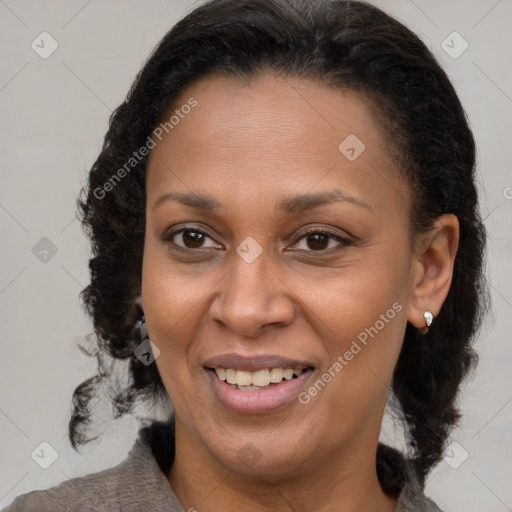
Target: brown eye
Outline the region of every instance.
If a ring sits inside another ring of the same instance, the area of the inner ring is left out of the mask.
[[[321,250],[326,249],[329,243],[329,236],[322,234],[316,234],[312,235],[308,235],[306,238],[308,247],[313,250]]]
[[[182,232],[182,240],[184,244],[187,248],[197,248],[201,247],[204,242],[205,235],[199,232],[186,230]]]
[[[188,249],[192,250],[197,249],[201,249],[211,247],[220,247],[211,238],[207,233],[195,228],[183,228],[172,232],[165,236],[164,241],[182,249]],[[209,239],[213,243],[210,245],[204,245]]]
[[[352,245],[351,241],[331,232],[320,230],[313,230],[303,234],[294,246],[296,248],[308,252],[331,252],[330,249],[340,250],[346,246]],[[299,247],[301,243],[303,243],[303,247]]]

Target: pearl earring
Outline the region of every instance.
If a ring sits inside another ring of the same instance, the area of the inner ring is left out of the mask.
[[[147,337],[147,329],[145,321],[145,318],[144,313],[141,318],[136,324],[136,328],[140,329],[142,339]]]
[[[428,310],[426,310],[423,314],[425,321],[426,326],[422,328],[418,329],[420,333],[425,335],[428,331],[430,326],[431,326],[433,321],[433,317],[432,313]]]

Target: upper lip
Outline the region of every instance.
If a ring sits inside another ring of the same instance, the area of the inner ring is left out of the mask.
[[[210,358],[203,362],[205,368],[217,369],[215,368],[233,369],[245,371],[256,371],[264,369],[282,368],[301,369],[314,366],[310,361],[287,358],[275,355],[252,355],[252,356],[237,354],[226,354]]]

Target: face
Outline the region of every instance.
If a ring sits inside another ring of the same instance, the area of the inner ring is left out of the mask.
[[[349,457],[376,447],[385,402],[406,326],[413,256],[409,236],[409,192],[391,159],[386,139],[370,102],[354,92],[334,90],[316,82],[278,77],[269,73],[245,82],[233,78],[209,77],[187,88],[175,104],[176,118],[151,151],[147,167],[147,209],[142,284],[142,301],[150,339],[161,351],[156,363],[175,410],[178,454],[183,443],[207,464],[217,464],[240,474],[277,476],[322,470],[335,453]]]

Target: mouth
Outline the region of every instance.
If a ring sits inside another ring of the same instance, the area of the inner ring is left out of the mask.
[[[228,355],[207,361],[203,366],[212,390],[221,404],[230,409],[245,414],[258,414],[272,412],[291,404],[297,397],[315,371],[315,366],[309,362],[270,356],[258,356],[250,357],[234,355]]]
[[[234,389],[245,391],[259,391],[277,386],[282,382],[297,379],[302,373],[313,370],[312,366],[300,368],[281,368],[263,369],[252,371],[239,370],[231,368],[207,368],[207,370],[213,371],[219,380],[225,382]]]

